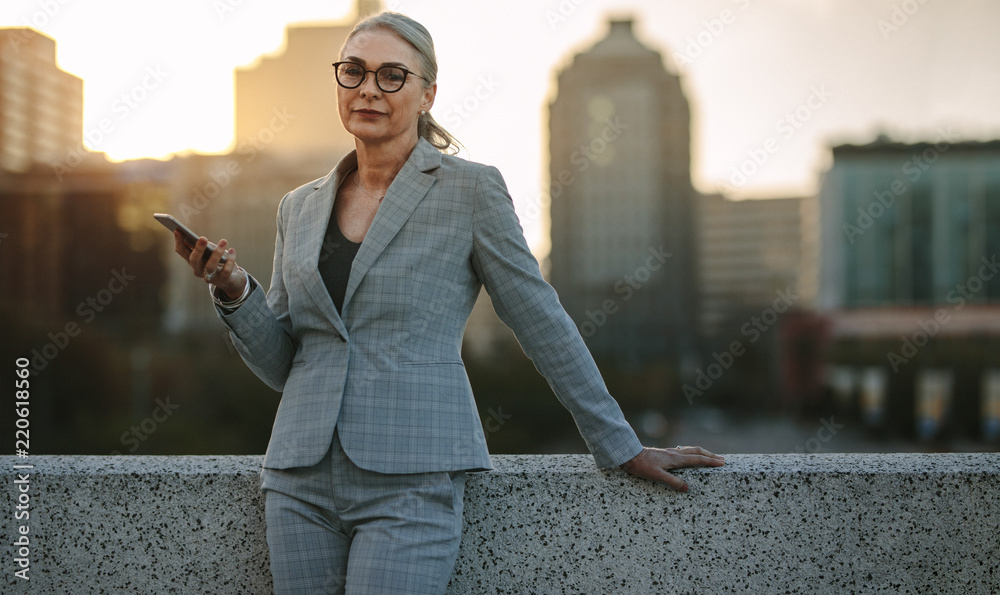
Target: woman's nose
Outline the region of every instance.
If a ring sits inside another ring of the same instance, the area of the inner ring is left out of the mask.
[[[381,92],[377,85],[375,73],[366,72],[359,89],[362,96],[376,96]],[[373,76],[368,76],[370,74]]]

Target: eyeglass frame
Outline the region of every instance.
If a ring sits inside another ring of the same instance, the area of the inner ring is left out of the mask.
[[[426,78],[398,65],[384,65],[375,70],[369,70],[357,62],[348,60],[333,63],[335,76],[338,85],[346,89],[355,89],[364,84],[368,73],[376,74],[375,83],[377,88],[384,93],[395,93],[401,90],[405,85],[408,76],[411,75],[426,81]],[[382,88],[379,82],[378,71],[386,68],[393,68],[402,71],[404,74],[403,80],[399,87],[391,91]],[[345,64],[350,64],[358,67],[363,70],[363,76],[356,86],[346,86],[339,78],[339,67]]]

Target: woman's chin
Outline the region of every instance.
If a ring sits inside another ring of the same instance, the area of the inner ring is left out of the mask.
[[[382,140],[392,135],[390,135],[384,126],[377,122],[367,121],[352,121],[350,125],[345,127],[349,133],[358,139],[365,142],[372,142]]]
[[[395,132],[389,131],[380,126],[351,126],[346,130],[359,141],[368,144],[380,144],[399,140],[412,135],[416,139],[415,131],[403,131]]]

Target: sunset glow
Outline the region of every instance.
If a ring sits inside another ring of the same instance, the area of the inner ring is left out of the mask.
[[[439,90],[433,114],[463,142],[471,159],[495,164],[504,174],[521,210],[542,205],[546,196],[547,106],[554,94],[554,74],[577,53],[605,35],[609,16],[632,15],[642,42],[662,52],[667,66],[681,72],[692,110],[692,179],[701,192],[724,191],[736,196],[802,195],[815,191],[832,142],[868,142],[881,132],[908,142],[930,137],[948,126],[960,137],[983,139],[1000,137],[1000,116],[991,99],[1000,93],[1000,43],[988,27],[1000,17],[1000,5],[984,0],[919,4],[907,13],[893,0],[868,0],[793,2],[789,0],[717,0],[699,3],[654,0],[481,3],[394,0],[387,5],[424,23],[435,37],[440,65]],[[87,146],[117,160],[145,157],[163,158],[184,151],[223,152],[233,149],[233,70],[281,50],[285,26],[308,21],[344,22],[353,18],[353,1],[264,3],[234,0],[145,3],[110,0],[97,7],[71,1],[16,1],[0,6],[0,26],[32,26],[57,40],[59,66],[85,80],[84,130]],[[532,221],[525,223],[529,237],[537,241],[543,231]],[[329,70],[317,70],[315,77],[331,77]]]

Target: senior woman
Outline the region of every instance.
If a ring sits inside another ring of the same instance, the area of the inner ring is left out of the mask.
[[[429,115],[436,93],[436,56],[427,29],[405,16],[386,12],[361,21],[348,37],[335,68],[339,117],[357,145],[327,176],[288,193],[279,204],[272,280],[267,294],[238,264],[224,239],[204,264],[205,237],[191,251],[176,235],[176,250],[209,285],[219,313],[246,364],[267,384],[282,393],[262,473],[272,574],[277,593],[443,593],[454,568],[461,535],[465,473],[491,467],[478,412],[460,355],[464,327],[481,288],[485,286],[497,312],[572,415],[599,467],[615,467],[686,492],[688,486],[667,471],[685,466],[722,466],[722,458],[697,447],[643,448],[606,386],[576,327],[542,276],[525,240],[504,182],[496,169],[444,154],[454,141]]]

